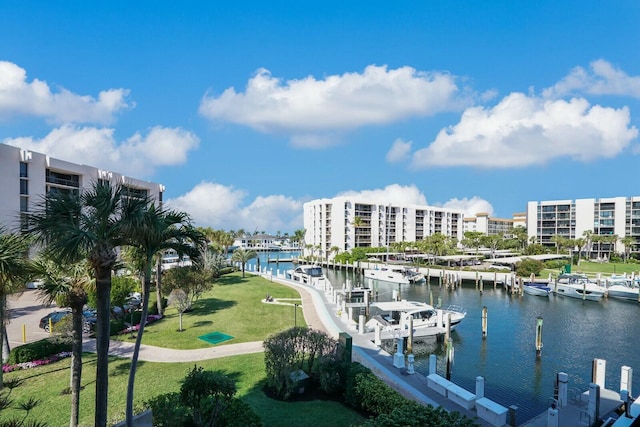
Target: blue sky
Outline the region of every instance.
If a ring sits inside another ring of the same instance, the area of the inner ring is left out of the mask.
[[[399,202],[462,208],[468,216],[483,211],[502,218],[525,210],[527,201],[640,195],[638,179],[640,104],[640,3],[636,1],[551,1],[383,2],[371,1],[277,2],[37,2],[0,0],[0,142],[165,184],[169,205],[189,212],[197,224],[216,228],[290,232],[302,227],[302,203],[312,199],[369,192]]]

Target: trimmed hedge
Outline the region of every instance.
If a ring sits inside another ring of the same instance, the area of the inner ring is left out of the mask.
[[[10,365],[21,363],[29,362],[46,358],[55,354],[71,351],[72,346],[70,338],[68,339],[57,337],[52,337],[19,346],[11,350],[8,362]]]

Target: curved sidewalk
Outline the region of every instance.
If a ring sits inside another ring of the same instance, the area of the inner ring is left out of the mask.
[[[173,349],[146,345],[141,345],[139,356],[139,360],[143,361],[164,363],[173,362],[184,362],[199,361],[242,354],[258,353],[263,351],[263,343],[260,341],[233,344],[229,344],[206,348],[186,350]],[[131,358],[133,353],[134,343],[130,342],[117,341],[111,340],[109,348],[109,354],[113,356]],[[95,339],[86,339],[83,343],[83,351],[90,352],[96,352],[96,343]]]

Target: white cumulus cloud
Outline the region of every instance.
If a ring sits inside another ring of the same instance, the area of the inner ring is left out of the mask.
[[[30,82],[27,81],[26,70],[11,62],[5,61],[0,61],[0,117],[7,117],[20,115],[41,117],[54,123],[92,123],[107,124],[112,122],[116,113],[134,106],[126,101],[130,90],[120,88],[101,91],[96,98],[88,95],[79,95],[63,88],[53,91],[45,81],[34,79]]]
[[[119,143],[114,136],[114,129],[106,128],[80,127],[65,125],[53,130],[41,139],[26,137],[6,139],[2,143],[46,154],[55,158],[96,167],[136,177],[142,177],[151,175],[156,167],[182,164],[186,162],[188,152],[198,147],[200,139],[194,134],[179,128],[152,127],[145,136],[138,133]]]
[[[245,190],[210,182],[201,182],[187,193],[166,202],[168,206],[189,213],[197,226],[209,226],[218,229],[234,230],[243,229],[250,232],[254,230],[273,232],[280,230],[284,232],[290,232],[303,227],[303,221],[302,202],[283,195],[260,196],[249,202],[245,201],[247,194]]]
[[[493,215],[494,209],[490,202],[476,196],[469,198],[464,198],[460,199],[456,198],[451,199],[443,204],[442,205],[443,208],[462,210],[465,217],[475,217],[479,213],[488,213],[490,216]]]
[[[396,139],[389,150],[386,155],[387,162],[392,163],[398,163],[402,162],[406,160],[410,157],[411,147],[413,143],[412,141],[404,141],[401,139]]]
[[[320,80],[310,76],[300,80],[283,80],[273,77],[267,69],[260,69],[248,82],[244,92],[236,92],[232,86],[218,96],[206,94],[201,101],[200,112],[206,118],[243,125],[264,133],[281,133],[291,136],[297,145],[303,146],[307,141],[316,148],[318,143],[331,144],[331,139],[324,134],[346,131],[368,125],[386,124],[412,117],[430,116],[443,111],[457,110],[463,107],[465,102],[459,92],[454,76],[438,72],[420,72],[408,66],[390,70],[385,66],[370,65],[361,73],[348,73],[328,76]],[[314,138],[309,135],[319,134],[322,138]]]
[[[411,164],[417,168],[433,166],[471,166],[493,168],[506,168],[542,164],[556,158],[565,157],[578,161],[589,161],[599,157],[611,158],[622,152],[638,136],[638,130],[630,124],[630,115],[627,107],[617,109],[590,104],[583,98],[575,98],[568,100],[552,100],[521,93],[512,93],[504,98],[493,108],[477,107],[468,108],[463,114],[458,124],[441,130],[433,142],[428,147],[415,151]]]
[[[392,184],[380,189],[356,191],[351,191],[351,190],[339,193],[337,196],[351,197],[356,198],[361,198],[365,200],[381,200],[387,203],[399,205],[427,205],[427,201],[425,195],[414,185],[403,186],[399,184]]]
[[[588,70],[579,66],[574,68],[567,76],[550,88],[543,90],[543,96],[549,98],[554,98],[578,93],[583,93],[597,95],[613,95],[628,96],[636,98],[640,98],[640,76],[630,76],[604,59],[601,59],[591,62]]]

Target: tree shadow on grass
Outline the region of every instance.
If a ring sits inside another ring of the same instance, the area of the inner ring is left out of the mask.
[[[236,301],[223,300],[215,298],[200,298],[194,305],[193,310],[189,312],[189,316],[207,316],[217,311],[226,309],[232,307],[236,305]]]
[[[215,285],[225,286],[226,285],[232,285],[242,283],[247,281],[248,279],[247,277],[243,278],[242,277],[241,275],[231,274],[227,274],[229,275],[224,275],[220,277],[216,280]]]
[[[192,326],[196,328],[199,327],[208,326],[213,324],[213,322],[209,320],[204,320],[200,321],[197,321],[192,324]]]

